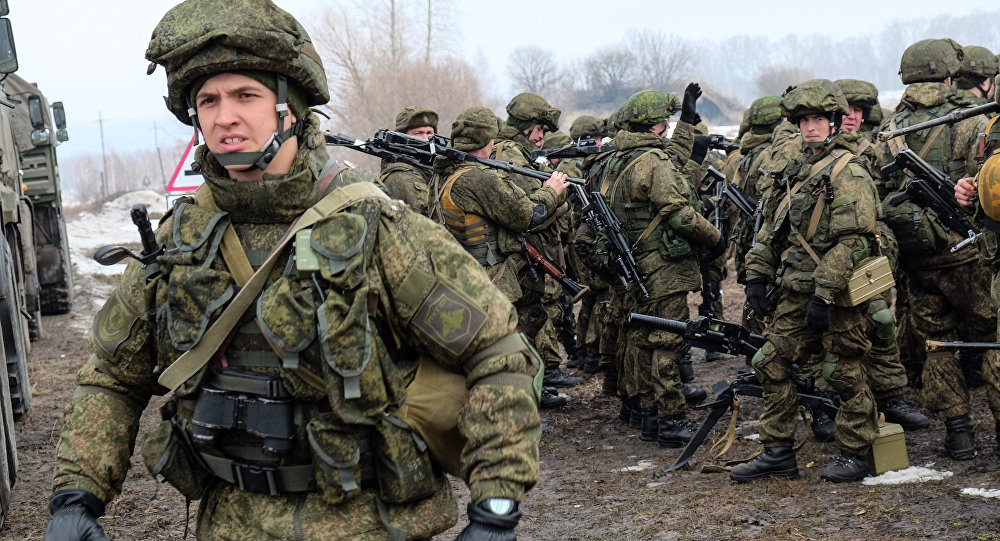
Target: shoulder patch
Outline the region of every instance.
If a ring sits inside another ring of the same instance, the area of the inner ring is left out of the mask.
[[[132,329],[140,319],[140,314],[132,309],[123,299],[117,288],[108,300],[100,310],[94,320],[92,331],[94,341],[104,352],[108,357],[113,357],[118,347],[130,336]]]
[[[485,313],[462,294],[438,280],[412,319],[412,324],[434,342],[457,357],[463,353],[485,323],[487,317]]]

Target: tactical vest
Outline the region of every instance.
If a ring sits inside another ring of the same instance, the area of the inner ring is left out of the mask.
[[[486,218],[477,214],[467,213],[453,202],[450,196],[451,190],[455,182],[463,173],[476,168],[485,168],[485,166],[473,165],[464,165],[457,168],[446,180],[441,192],[441,211],[444,217],[444,225],[459,242],[476,260],[479,264],[487,268],[502,262],[504,257],[498,243],[497,232],[497,226]]]
[[[965,176],[965,159],[952,155],[955,124],[945,124],[937,127],[911,133],[904,136],[906,146],[912,149],[931,165],[939,169],[954,180]],[[903,128],[948,114],[959,107],[952,103],[948,102],[935,107],[912,110],[905,108],[893,117],[897,128]]]

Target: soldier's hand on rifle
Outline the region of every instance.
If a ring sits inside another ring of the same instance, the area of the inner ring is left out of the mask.
[[[547,181],[545,181],[544,186],[548,186],[555,190],[557,194],[561,194],[569,184],[567,181],[568,175],[562,172],[554,171]]]
[[[977,198],[978,183],[976,179],[972,177],[966,177],[958,180],[954,190],[956,200],[961,206],[972,207],[974,204],[976,196]]]
[[[692,82],[686,87],[683,98],[680,119],[682,121],[694,125],[701,121],[696,112],[696,103],[702,92],[699,83]]]
[[[759,315],[764,316],[771,314],[768,304],[767,297],[766,278],[755,278],[750,280],[746,283],[745,290],[747,302],[750,308]]]

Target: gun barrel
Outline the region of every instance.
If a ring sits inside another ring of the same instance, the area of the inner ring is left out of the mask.
[[[683,336],[685,334],[687,323],[683,321],[675,320],[631,312],[628,317],[628,323],[630,327],[644,326],[666,331]]]
[[[925,344],[925,348],[927,352],[945,351],[966,350],[984,351],[995,350],[1000,350],[1000,343],[994,342],[968,342],[960,341],[946,342],[927,340]]]
[[[982,114],[987,114],[996,111],[1000,111],[1000,105],[996,101],[966,109],[955,111],[946,115],[929,120],[899,129],[889,131],[881,132],[877,135],[880,141],[886,141],[890,139],[944,124],[950,124],[975,116]]]

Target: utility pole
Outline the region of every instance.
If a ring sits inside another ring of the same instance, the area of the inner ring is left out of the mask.
[[[157,125],[155,119],[153,123],[154,135],[154,145],[155,143],[158,158],[161,175],[161,179],[163,186],[164,190],[166,190],[167,182],[165,178],[165,174],[162,161],[162,157],[160,148],[158,144],[157,129]]]
[[[105,198],[108,196],[108,175],[103,130],[103,119],[100,112],[98,121],[100,130],[103,169],[102,174],[102,197]]]

